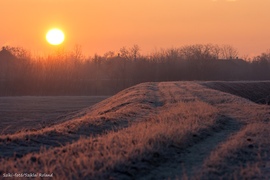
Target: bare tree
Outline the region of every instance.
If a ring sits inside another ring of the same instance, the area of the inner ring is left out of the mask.
[[[219,58],[224,59],[235,59],[237,58],[239,54],[238,50],[230,45],[222,45],[220,48],[220,55],[221,57]]]
[[[140,52],[140,50],[139,46],[135,44],[135,46],[134,44],[132,48],[131,46],[129,53],[130,51],[130,57],[131,59],[136,60],[140,55],[139,50]]]
[[[129,53],[130,53],[128,49],[124,46],[124,48],[123,46],[120,50],[120,57],[127,59],[129,59]]]
[[[72,57],[69,57],[73,60],[78,61],[83,61],[85,58],[82,51],[82,46],[78,45],[75,45],[73,51],[72,51],[70,56]]]
[[[115,57],[115,52],[113,51],[109,51],[105,53],[104,54],[104,58],[107,59]]]

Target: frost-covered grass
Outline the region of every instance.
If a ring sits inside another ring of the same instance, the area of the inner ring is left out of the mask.
[[[123,171],[128,171],[132,162],[140,161],[143,159],[151,159],[151,155],[155,154],[159,156],[166,151],[167,146],[174,145],[184,148],[191,143],[190,139],[195,135],[199,136],[202,132],[219,125],[216,115],[216,110],[205,103],[196,102],[187,104],[181,103],[175,104],[175,107],[169,112],[165,112],[158,116],[147,119],[143,122],[137,123],[117,132],[111,132],[95,138],[91,137],[87,138],[82,138],[76,142],[62,147],[48,150],[43,152],[26,155],[24,158],[12,158],[1,162],[4,173],[8,171],[17,172],[22,171],[31,172],[46,171],[51,173],[56,172],[54,177],[60,179],[64,176],[79,178],[108,178],[114,170]]]
[[[105,179],[156,179],[181,178],[185,177],[203,179],[235,178],[239,179],[244,178],[260,177],[262,178],[269,177],[269,141],[266,139],[269,127],[270,110],[269,106],[256,104],[250,101],[237,96],[211,89],[194,82],[169,82],[165,83],[144,83],[127,89],[110,98],[105,100],[90,108],[83,111],[75,118],[62,123],[41,129],[0,136],[0,173],[29,172],[53,173],[55,179]]]
[[[247,125],[247,126],[230,138],[224,143],[219,146],[216,151],[212,152],[209,158],[205,162],[200,175],[197,177],[204,178],[210,177],[214,179],[221,177],[228,179],[270,179],[270,143],[269,138],[270,130],[269,126],[270,126],[269,122],[267,123],[256,123]]]

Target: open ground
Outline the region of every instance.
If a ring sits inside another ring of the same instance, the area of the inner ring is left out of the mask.
[[[221,178],[228,179],[270,179],[270,142],[268,137],[270,133],[270,108],[267,104],[268,102],[270,82],[154,82],[140,84],[126,89],[111,97],[93,106],[84,109],[68,120],[37,129],[26,130],[9,134],[1,134],[0,139],[0,173],[28,172],[52,173],[55,179],[108,179],[217,179]]]

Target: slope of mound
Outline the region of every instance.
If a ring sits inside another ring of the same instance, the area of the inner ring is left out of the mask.
[[[0,135],[0,157],[13,156],[15,151],[18,158],[30,152],[39,151],[43,147],[47,148],[61,146],[83,137],[95,136],[106,132],[107,131],[127,127],[129,122],[145,117],[149,114],[154,114],[155,107],[159,106],[161,102],[156,99],[156,87],[146,84],[143,85],[132,87],[121,92],[116,95],[101,102],[70,117],[66,117],[66,119],[72,119],[62,123],[36,130],[34,129],[27,130],[12,134],[4,135]],[[9,147],[13,147],[14,151],[10,151]],[[22,146],[26,146],[26,141],[28,147],[22,148]]]
[[[269,81],[259,82],[249,81],[251,82],[246,81],[248,82],[211,82],[201,83],[201,84],[213,89],[229,93],[248,99],[256,103],[262,104],[266,104],[270,105],[270,83]]]
[[[265,137],[269,132],[270,106],[259,105],[243,98],[209,88],[195,82],[161,82],[159,83],[143,83],[127,89],[110,98],[103,101],[94,106],[84,110],[73,119],[62,123],[34,131],[30,131],[0,136],[0,174],[15,177],[15,172],[26,172],[22,177],[27,177],[30,172],[41,172],[41,174],[33,174],[39,178],[44,173],[52,175],[56,179],[181,179],[185,178],[196,179],[246,179],[257,178],[266,179],[270,178],[269,166],[270,158],[270,143]]]

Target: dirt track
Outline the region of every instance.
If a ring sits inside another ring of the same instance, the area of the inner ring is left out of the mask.
[[[219,117],[222,122],[224,126],[211,132],[209,132],[203,137],[198,138],[196,143],[187,148],[183,150],[176,147],[169,148],[169,150],[167,153],[168,157],[166,157],[167,161],[157,167],[152,169],[147,175],[138,175],[139,178],[144,179],[154,179],[158,176],[162,178],[171,178],[187,176],[190,178],[195,174],[200,172],[197,172],[211,153],[212,150],[213,152],[218,145],[224,142],[231,136],[239,130],[241,126],[241,123],[232,117],[230,117],[230,113],[224,113]],[[166,104],[172,104],[181,101],[187,102],[190,101],[202,100],[213,105],[221,104],[220,110],[227,111],[229,109],[223,110],[222,107],[222,103],[220,103],[220,99],[215,101],[214,91],[208,90],[209,97],[202,96],[201,87],[196,84],[190,87],[190,82],[187,86],[183,83],[171,83],[169,87],[167,83],[161,83],[158,85],[159,89],[160,97],[164,102]]]

